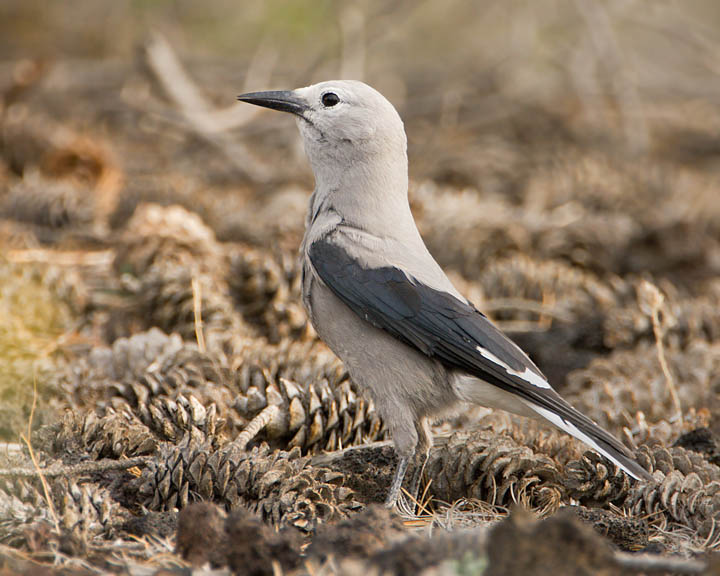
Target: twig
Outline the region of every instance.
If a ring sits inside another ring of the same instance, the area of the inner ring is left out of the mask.
[[[229,126],[238,127],[242,123],[236,119],[229,125],[226,113],[218,117],[187,73],[170,45],[161,34],[155,34],[147,44],[145,52],[149,67],[167,95],[175,104],[191,129],[199,136],[220,150],[237,170],[256,182],[265,182],[269,180],[270,172],[267,166],[259,163],[244,145],[234,140],[225,133]],[[251,118],[249,112],[242,124]]]
[[[633,554],[622,552],[615,552],[614,558],[618,565],[627,570],[646,573],[664,573],[687,574],[703,574],[706,569],[706,564],[697,560],[648,554]]]
[[[156,32],[146,46],[146,51],[148,63],[168,96],[177,106],[186,118],[203,133],[217,133],[225,131],[225,127],[215,121],[209,105],[205,98],[184,68],[168,41],[160,34]],[[246,115],[251,115],[254,111],[250,109]]]
[[[411,501],[408,503],[413,505],[413,509],[404,511],[406,515],[412,519],[417,519],[423,515],[427,516],[433,516],[433,513],[428,509],[433,497],[428,495],[429,489],[432,483],[432,478],[426,484],[422,494],[417,497],[413,495],[404,488],[402,490],[403,494]]]
[[[248,66],[241,92],[249,92],[263,89],[271,83],[271,79],[278,57],[278,52],[274,44],[267,39],[263,39],[259,44]],[[222,108],[212,108],[208,103],[203,114],[203,121],[209,131],[216,133],[229,131],[241,128],[246,125],[257,116],[261,109],[259,107],[241,106],[236,104]],[[199,99],[203,97],[198,93]]]
[[[542,299],[542,306],[544,310],[540,315],[538,322],[541,326],[549,330],[552,326],[553,319],[552,312],[555,312],[555,308],[556,296],[554,292],[543,290]]]
[[[34,453],[30,439],[31,438],[32,424],[37,402],[37,380],[36,369],[34,365],[33,390],[33,397],[30,414],[28,420],[27,435],[20,434],[27,447],[29,454],[37,475],[40,479],[47,505],[55,526],[56,534],[60,533],[59,521],[55,509],[50,493],[49,487],[44,474],[38,463]]]
[[[116,470],[124,470],[138,466],[143,466],[150,460],[150,456],[146,456],[122,460],[115,460],[107,459],[67,466],[59,463],[56,463],[44,469],[39,468],[34,460],[36,467],[32,469],[15,468],[9,469],[0,469],[0,477],[37,478],[44,479],[42,478],[69,477],[87,475]]]
[[[641,292],[641,296],[649,306],[649,310],[652,322],[658,358],[664,375],[670,396],[675,408],[678,417],[682,418],[682,410],[674,379],[668,365],[665,354],[663,342],[664,331],[661,323],[659,314],[664,302],[664,297],[658,288],[652,283],[644,280],[640,287]]]
[[[199,350],[202,354],[206,352],[206,347],[203,329],[202,310],[202,288],[197,275],[194,274],[192,278],[193,307],[194,317],[194,324],[195,334]]]
[[[237,437],[234,443],[239,449],[244,450],[249,442],[279,414],[279,406],[272,404],[263,409],[259,414],[255,416],[245,428]]]

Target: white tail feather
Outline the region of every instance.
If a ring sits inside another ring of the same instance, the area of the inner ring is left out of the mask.
[[[559,428],[574,437],[591,447],[596,451],[607,458],[633,478],[637,480],[641,480],[641,478],[618,459],[616,455],[606,449],[601,447],[595,440],[580,430],[570,422],[567,422],[558,415],[545,408],[541,407],[530,402],[524,401],[530,408]]]

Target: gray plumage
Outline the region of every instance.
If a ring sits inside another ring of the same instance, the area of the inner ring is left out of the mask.
[[[431,444],[427,419],[462,402],[472,402],[528,416],[540,416],[591,446],[635,478],[649,479],[649,475],[622,444],[564,401],[551,387],[533,362],[457,291],[427,249],[416,226],[408,201],[407,146],[403,123],[393,106],[378,92],[359,81],[329,81],[293,91],[264,92],[241,95],[239,100],[295,114],[317,184],[310,201],[301,253],[303,261],[303,300],[317,333],[343,361],[353,379],[369,389],[392,436],[398,456],[398,466],[386,503],[394,505],[409,461],[415,455],[423,464]]]

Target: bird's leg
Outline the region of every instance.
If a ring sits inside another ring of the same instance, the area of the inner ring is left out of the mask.
[[[418,440],[413,458],[413,464],[412,475],[409,488],[409,493],[414,500],[418,503],[420,484],[429,455],[430,448],[432,447],[432,438],[427,419],[424,418],[416,423],[416,429],[418,436]]]
[[[388,508],[394,507],[397,502],[407,470],[411,460],[413,461],[412,474],[410,480],[409,493],[416,501],[419,486],[432,443],[432,439],[427,420],[423,418],[415,422],[412,428],[410,423],[404,430],[405,435],[400,430],[397,436],[396,452],[398,456],[397,468],[391,484],[389,492],[384,504]]]
[[[398,461],[395,473],[386,499],[384,505],[388,508],[392,508],[396,505],[402,485],[409,463],[415,452],[418,441],[417,433],[415,423],[415,419],[409,411],[399,413],[394,419],[387,419],[390,423],[390,431],[392,435]]]
[[[397,502],[402,484],[409,462],[411,456],[407,455],[403,456],[398,455],[398,461],[394,477],[391,483],[388,495],[384,503],[385,508],[393,508]]]

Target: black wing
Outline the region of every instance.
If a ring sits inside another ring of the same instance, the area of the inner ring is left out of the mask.
[[[528,372],[545,381],[540,371],[524,353],[473,306],[446,292],[429,287],[399,268],[393,267],[369,268],[363,266],[342,247],[327,238],[311,244],[308,254],[316,271],[325,284],[348,306],[357,314],[372,324],[448,366],[467,372],[502,388],[541,403],[541,398],[535,398],[537,386],[529,383],[527,379],[509,373],[508,369],[520,373]],[[499,359],[502,364],[491,360],[487,356]]]
[[[326,237],[309,246],[309,257],[319,277],[343,302],[362,318],[445,365],[468,373],[528,401],[540,413],[560,427],[590,444],[637,477],[648,474],[631,459],[627,450],[621,443],[567,403],[550,387],[542,373],[522,351],[473,306],[448,293],[425,285],[408,273],[396,267],[368,268],[330,238]]]

